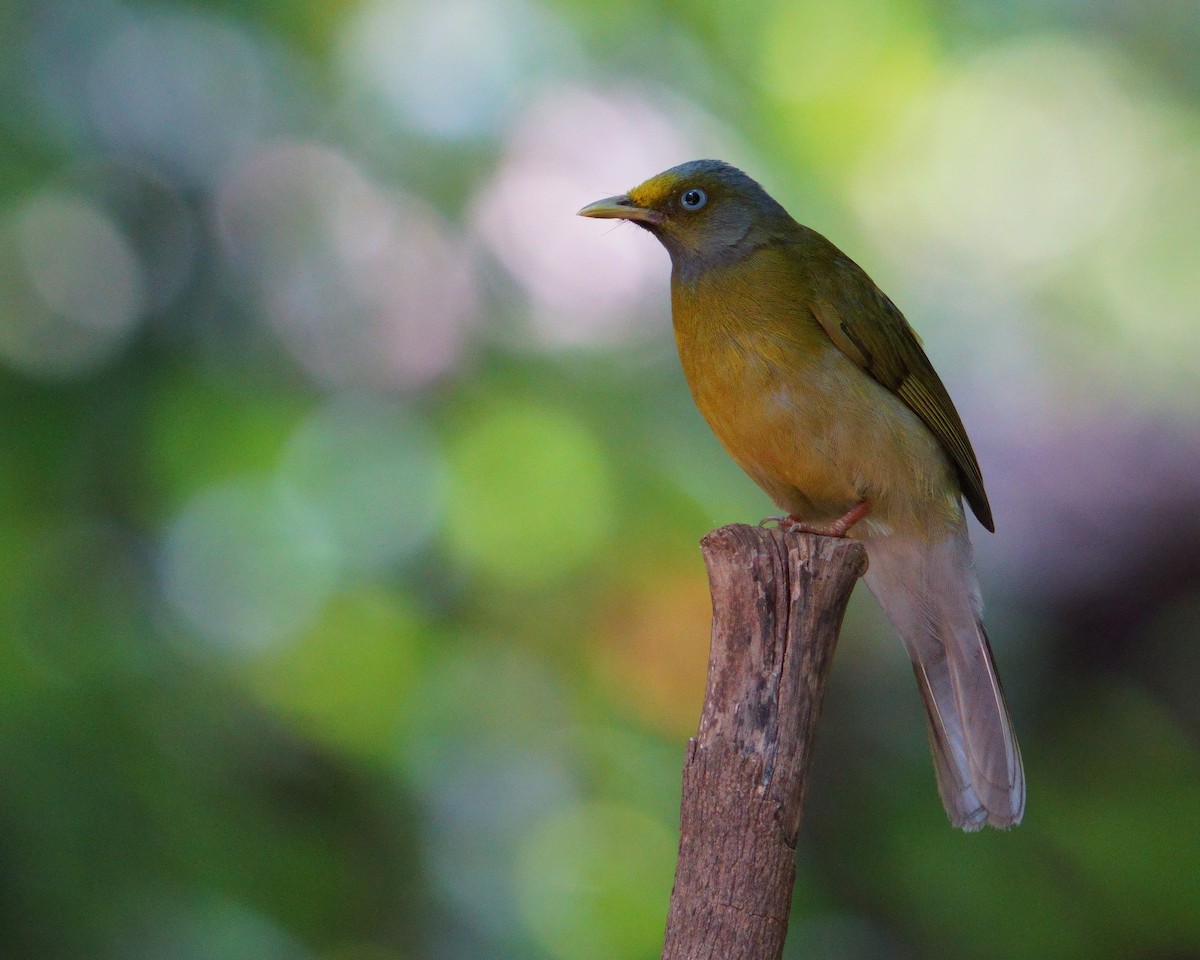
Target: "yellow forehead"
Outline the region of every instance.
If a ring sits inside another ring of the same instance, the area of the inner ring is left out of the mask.
[[[638,207],[651,207],[655,206],[671,196],[683,187],[683,181],[677,174],[667,171],[656,175],[630,190],[628,195]]]

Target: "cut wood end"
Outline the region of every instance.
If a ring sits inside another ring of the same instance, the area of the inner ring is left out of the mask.
[[[865,547],[860,541],[846,537],[831,537],[775,527],[766,527],[735,523],[726,525],[711,531],[701,538],[700,545],[705,557],[729,557],[746,548],[795,547],[802,556],[821,556],[838,563],[858,563],[860,578],[867,570],[867,557]]]

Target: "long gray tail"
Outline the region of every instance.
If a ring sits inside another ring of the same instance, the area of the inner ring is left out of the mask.
[[[1005,829],[1020,822],[1024,813],[1025,787],[1021,756],[996,672],[988,639],[981,620],[979,591],[965,526],[945,541],[934,543],[891,536],[868,539],[869,569],[864,579],[901,636],[910,655],[925,709],[940,798],[953,825],[976,831],[986,824]]]

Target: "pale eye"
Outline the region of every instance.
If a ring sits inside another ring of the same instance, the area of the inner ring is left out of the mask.
[[[680,201],[683,207],[688,210],[693,211],[700,209],[705,205],[708,199],[706,194],[702,189],[696,188],[690,188],[683,193]]]

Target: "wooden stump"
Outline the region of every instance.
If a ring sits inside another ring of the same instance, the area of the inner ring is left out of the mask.
[[[713,624],[706,696],[697,736],[689,742],[683,773],[680,847],[662,960],[777,960],[782,954],[795,875],[794,857],[812,751],[829,669],[850,592],[866,568],[866,551],[859,542],[733,524],[711,532],[702,541],[713,601]]]

